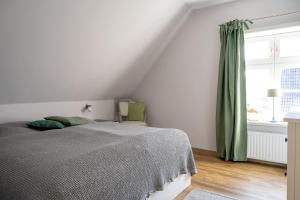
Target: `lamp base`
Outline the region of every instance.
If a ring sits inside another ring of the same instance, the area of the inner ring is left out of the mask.
[[[270,122],[272,123],[276,123],[277,122],[274,117]]]

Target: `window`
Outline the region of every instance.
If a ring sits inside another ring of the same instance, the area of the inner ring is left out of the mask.
[[[295,107],[300,107],[300,27],[299,30],[291,32],[277,31],[273,33],[269,31],[267,35],[261,34],[252,34],[246,35],[245,40],[246,75],[247,85],[247,102],[248,120],[270,121],[272,119],[273,111],[273,101],[272,97],[267,97],[267,89],[277,88],[279,92],[279,96],[274,98],[274,113],[277,121],[282,121],[285,114]]]
[[[269,50],[271,45],[270,42],[272,41],[268,41],[268,39],[259,38],[261,39],[259,40],[252,40],[246,41],[246,43],[245,58],[248,60],[265,59],[267,59],[271,57]]]
[[[291,108],[295,107],[300,106],[300,68],[287,68],[289,69],[284,69],[281,73],[280,87],[282,91],[281,98],[281,104],[280,106],[281,108],[280,112],[284,113],[288,112]]]
[[[288,37],[281,37],[278,42],[280,46],[279,57],[285,57],[300,56],[300,45],[299,47],[300,41],[300,35],[295,34]]]

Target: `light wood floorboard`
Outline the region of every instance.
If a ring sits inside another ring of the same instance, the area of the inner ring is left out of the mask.
[[[192,177],[192,184],[175,199],[178,200],[183,200],[186,195],[195,188],[199,188],[203,190],[227,196],[235,199],[244,200],[286,200],[286,191],[287,179],[284,175],[285,169],[281,167],[269,166],[261,164],[251,163],[244,163],[226,162],[211,155],[195,155],[195,159],[197,167],[198,173]]]

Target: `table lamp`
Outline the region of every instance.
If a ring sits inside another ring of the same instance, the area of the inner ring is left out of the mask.
[[[275,117],[275,113],[274,109],[275,105],[274,100],[275,97],[278,97],[278,90],[276,89],[268,89],[267,94],[268,97],[272,97],[273,99],[273,117],[271,121],[271,122],[275,123],[273,122],[276,122]]]

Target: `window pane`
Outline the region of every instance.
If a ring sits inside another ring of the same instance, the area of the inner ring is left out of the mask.
[[[294,37],[284,38],[280,39],[280,57],[287,57],[296,56],[300,56],[300,36],[296,36],[298,37]]]
[[[270,57],[270,44],[269,40],[255,41],[247,41],[246,39],[245,48],[245,59],[248,60],[265,59],[271,58]]]
[[[247,107],[248,115],[247,115],[249,120],[265,120],[270,118],[270,112],[269,114],[268,104],[267,91],[269,84],[270,71],[271,70],[263,68],[265,69],[247,69],[246,76],[248,77],[246,78],[247,84]]]
[[[281,111],[282,115],[286,114],[291,108],[300,106],[300,68],[286,68],[288,69],[283,69],[281,72]]]

